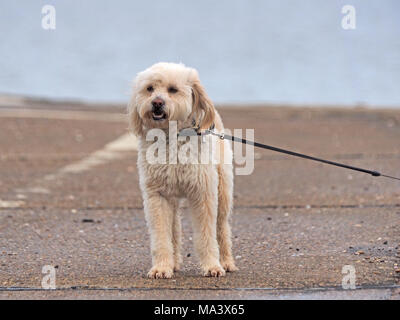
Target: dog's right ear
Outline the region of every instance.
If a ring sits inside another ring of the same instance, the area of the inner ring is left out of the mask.
[[[128,105],[129,126],[129,127],[136,136],[142,136],[143,134],[143,122],[139,114],[137,102],[136,104],[136,89],[134,86],[132,95]]]

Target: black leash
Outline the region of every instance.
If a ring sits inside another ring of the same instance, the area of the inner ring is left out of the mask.
[[[369,174],[375,177],[380,176],[400,181],[400,178],[387,175],[381,173],[376,171],[360,168],[336,162],[315,157],[291,151],[263,144],[257,142],[249,141],[245,139],[239,138],[222,133],[220,134],[215,132],[211,129],[205,131],[201,133],[196,130],[192,129],[184,129],[178,134],[183,136],[198,135],[204,135],[211,134],[217,136],[221,139],[225,139],[246,144],[253,145],[257,147],[274,151],[310,160],[321,162],[327,164],[336,166]]]

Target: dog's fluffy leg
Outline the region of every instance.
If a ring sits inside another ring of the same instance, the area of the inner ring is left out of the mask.
[[[197,199],[193,199],[190,201],[192,209],[192,217],[194,237],[193,236],[194,243],[200,262],[204,276],[218,277],[225,275],[225,271],[222,267],[219,261],[219,251],[216,233],[217,211],[217,190],[210,189],[209,186],[213,185],[210,180],[203,185],[202,187],[197,195]]]
[[[175,213],[173,209],[173,205],[160,195],[158,194],[154,194],[147,197],[145,197],[144,206],[146,218],[150,233],[151,243],[152,261],[153,265],[148,274],[148,277],[153,278],[170,278],[173,276],[174,258],[172,235],[173,217]]]
[[[232,165],[228,164],[221,164],[217,166],[219,179],[218,190],[218,206],[217,229],[217,237],[220,253],[220,262],[225,271],[231,272],[239,269],[235,265],[232,253],[231,229],[229,223],[229,216],[232,210],[233,190],[233,178]]]
[[[177,202],[176,200],[174,204],[173,226],[173,233],[172,237],[174,256],[174,271],[178,271],[182,262],[181,247],[182,239],[181,241],[182,236],[181,217],[180,209],[178,200]]]

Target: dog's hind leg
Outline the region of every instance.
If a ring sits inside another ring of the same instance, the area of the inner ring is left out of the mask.
[[[178,199],[174,204],[173,227],[172,225],[173,231],[172,238],[174,254],[174,271],[178,271],[182,262],[181,248],[182,242],[182,235],[181,216],[181,212],[180,203]]]
[[[232,165],[228,164],[220,164],[217,166],[219,179],[218,188],[218,206],[217,229],[217,238],[219,246],[220,256],[220,262],[222,266],[226,271],[231,272],[239,269],[235,265],[232,253],[231,229],[229,223],[229,217],[232,209],[233,199],[233,180]]]
[[[174,261],[174,257],[172,235],[173,217],[175,213],[173,209],[173,204],[169,202],[166,198],[157,193],[145,197],[144,206],[145,214],[150,233],[152,260],[153,265],[148,274],[148,277],[153,278],[171,278],[173,275]]]

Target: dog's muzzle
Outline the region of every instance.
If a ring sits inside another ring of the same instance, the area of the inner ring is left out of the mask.
[[[165,101],[164,100],[160,98],[157,98],[152,101],[152,114],[153,120],[158,121],[166,119],[165,105]]]

